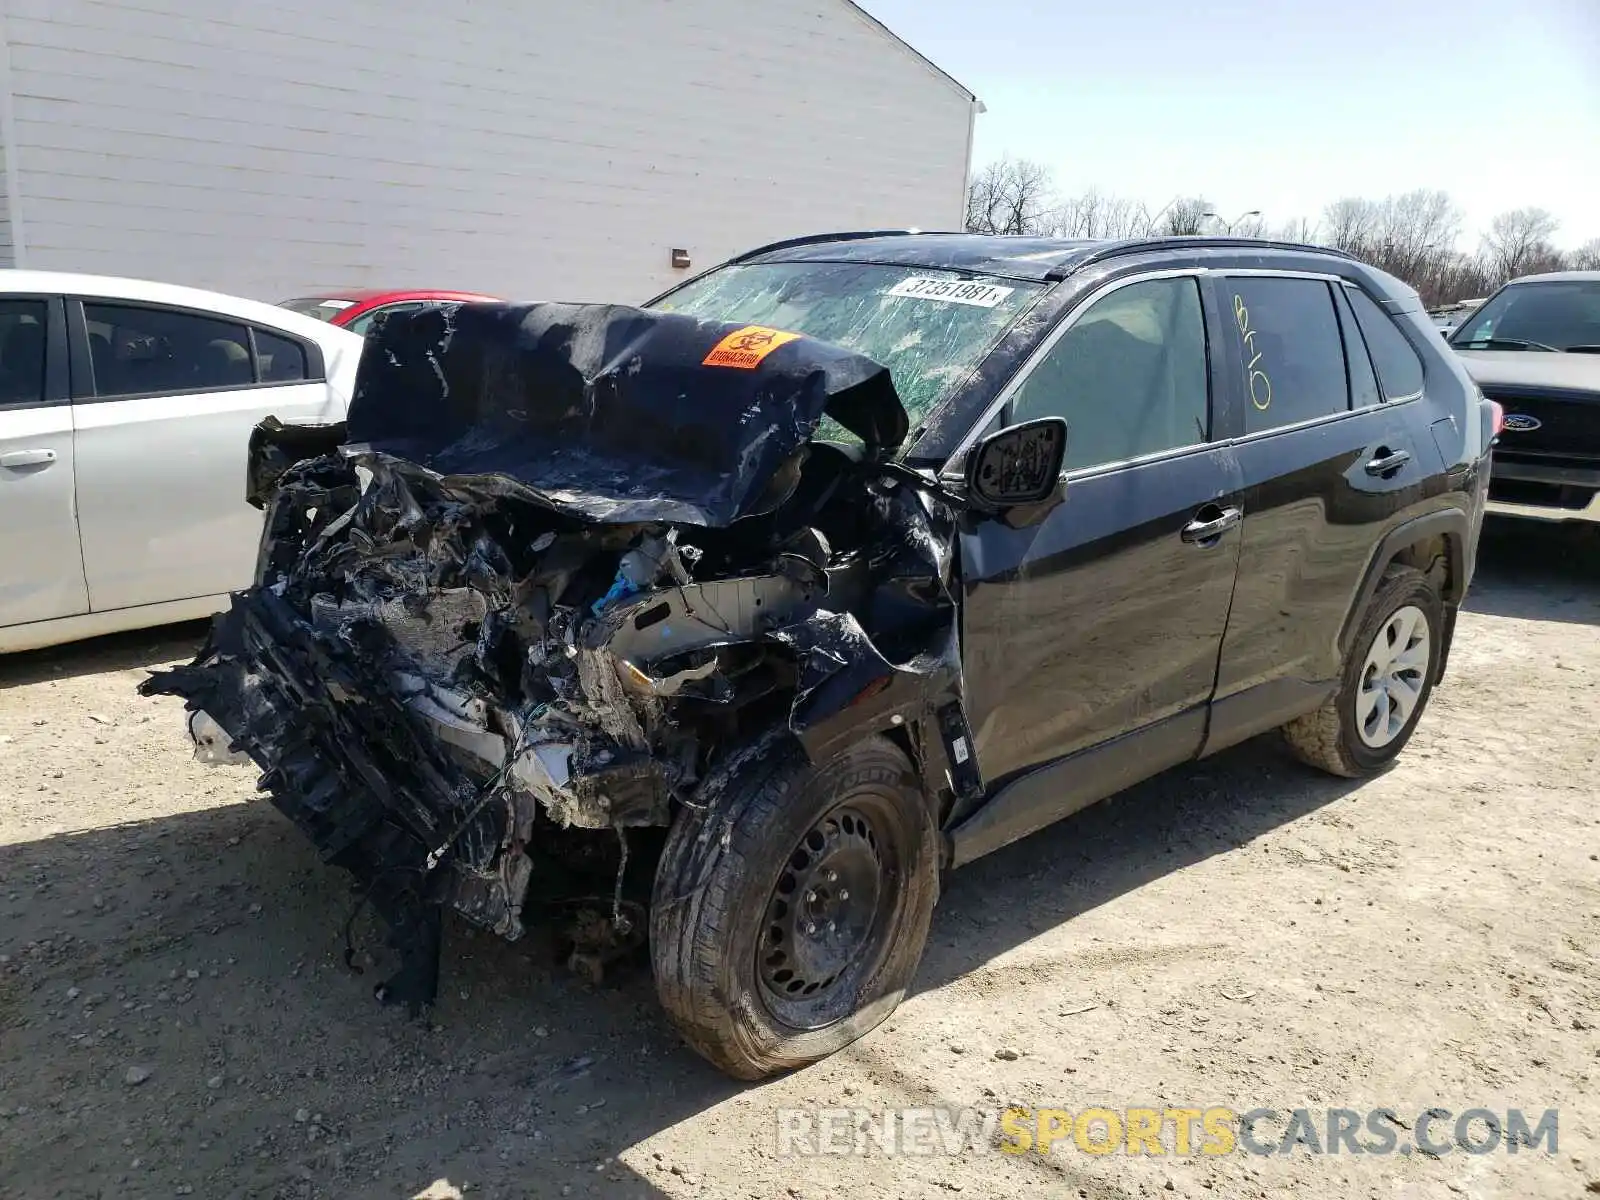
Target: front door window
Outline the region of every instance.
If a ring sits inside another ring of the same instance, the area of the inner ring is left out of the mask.
[[[1144,280],[1121,287],[1092,304],[1059,339],[1015,394],[1011,406],[1012,423],[1059,415],[1069,423],[1066,469],[1072,470],[1131,460],[1204,442],[1208,433],[1208,380],[1204,322],[1197,281],[1188,276]]]
[[[46,304],[44,300],[0,300],[0,407],[23,407],[43,403],[46,355]]]

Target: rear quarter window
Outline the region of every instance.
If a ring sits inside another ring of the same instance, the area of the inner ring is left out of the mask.
[[[1405,399],[1418,395],[1423,389],[1424,373],[1420,357],[1393,320],[1371,297],[1358,288],[1346,286],[1344,291],[1354,311],[1370,352],[1384,399],[1390,401]]]

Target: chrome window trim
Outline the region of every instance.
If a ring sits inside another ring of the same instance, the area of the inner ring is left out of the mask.
[[[1303,430],[1363,415],[1368,415],[1401,405],[1413,403],[1422,398],[1420,393],[1413,397],[1350,409],[1260,431],[1216,444],[1238,445],[1253,442],[1283,433]]]
[[[1311,279],[1332,283],[1347,283],[1346,277],[1337,274],[1279,268],[1212,268],[1210,273],[1218,276],[1233,277],[1277,277]]]
[[[1340,274],[1278,268],[1202,268],[1188,267],[1157,270],[1113,280],[1090,294],[1031,354],[972,426],[939,472],[941,480],[956,481],[960,475],[951,471],[951,464],[961,461],[979,439],[980,433],[1006,405],[1065,333],[1102,298],[1130,284],[1163,278],[1194,277],[1271,277],[1301,279],[1354,288],[1359,286]],[[1359,408],[1352,408],[1219,441],[1207,440],[1128,459],[1114,461],[1063,471],[1061,480],[1069,481],[1195,453],[1204,449],[1237,445],[1298,431],[1419,401],[1425,393],[1425,388],[1418,393]],[[1345,352],[1341,336],[1341,356]]]
[[[1171,459],[1175,459],[1225,447],[1232,443],[1205,441],[1155,452],[1146,455],[1070,469],[1062,472],[1060,478],[1065,481],[1077,480],[1107,474],[1117,470],[1143,466]]]

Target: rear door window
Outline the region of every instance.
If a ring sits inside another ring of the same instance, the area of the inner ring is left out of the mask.
[[[1391,401],[1406,399],[1419,395],[1423,389],[1423,367],[1420,357],[1390,316],[1369,296],[1358,288],[1348,286],[1343,289],[1355,313],[1370,351],[1384,399]]]
[[[179,310],[86,302],[84,308],[97,398],[105,398],[211,390],[252,386],[255,378],[247,326]]]
[[[259,375],[261,383],[288,383],[304,381],[308,378],[307,356],[303,345],[296,341],[256,327],[254,331],[255,346],[259,368]]]
[[[1330,416],[1350,409],[1343,344],[1329,286],[1322,280],[1263,276],[1233,276],[1224,280],[1224,295],[1245,381],[1244,427],[1247,435]]]
[[[24,407],[43,404],[46,366],[47,301],[45,300],[0,300],[0,407]]]

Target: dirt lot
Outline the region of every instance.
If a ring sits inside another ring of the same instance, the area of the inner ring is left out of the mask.
[[[136,697],[145,668],[188,657],[196,627],[119,638],[0,661],[0,1197],[713,1196],[1207,1196],[1566,1198],[1600,1190],[1600,815],[1593,779],[1600,742],[1600,532],[1492,521],[1446,682],[1397,769],[1359,787],[1314,775],[1264,740],[1150,783],[956,875],[941,905],[916,992],[887,1026],[836,1060],[762,1087],[735,1086],[677,1045],[642,970],[595,990],[577,983],[536,940],[513,947],[450,925],[441,1005],[420,1025],[379,1008],[341,959],[349,892],[269,805],[253,800],[250,772],[195,765],[179,735],[177,702]],[[1371,1110],[1559,1109],[1559,1149],[1478,1155],[1095,1157],[1063,1144],[1047,1157],[977,1151],[929,1157],[780,1158],[776,1110],[796,1106],[1004,1105],[1173,1105]]]

